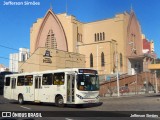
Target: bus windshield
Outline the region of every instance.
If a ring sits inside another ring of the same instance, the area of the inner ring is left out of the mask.
[[[99,82],[98,75],[88,74],[78,74],[77,81],[77,89],[83,91],[95,91],[99,90]]]

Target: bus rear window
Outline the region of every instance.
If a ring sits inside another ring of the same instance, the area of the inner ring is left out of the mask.
[[[10,86],[10,77],[6,77],[5,87],[6,86]]]

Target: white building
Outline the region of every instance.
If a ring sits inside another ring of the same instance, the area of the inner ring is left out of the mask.
[[[29,57],[29,49],[23,48],[19,48],[19,53],[14,53],[9,55],[11,56],[8,58],[10,58],[9,65],[9,70],[12,72],[18,72],[18,62],[26,61]]]
[[[0,64],[0,72],[7,71],[8,71],[8,68],[6,67],[2,64]]]

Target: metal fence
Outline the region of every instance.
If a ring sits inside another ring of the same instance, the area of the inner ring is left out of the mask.
[[[156,92],[156,87],[158,92],[160,89],[160,79],[156,78],[154,73],[146,72],[144,72],[142,73],[130,76],[129,75],[125,75],[119,76],[119,95],[130,95],[139,94],[152,93]],[[100,96],[116,96],[118,95],[117,92],[118,92],[117,87],[117,80],[116,76],[111,77],[109,80],[107,80],[106,75],[100,75],[100,85],[101,83],[100,90]]]

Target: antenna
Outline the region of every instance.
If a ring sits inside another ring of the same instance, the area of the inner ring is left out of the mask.
[[[52,11],[52,3],[50,3],[50,8]]]
[[[68,1],[66,0],[66,14],[67,16],[68,8]]]
[[[133,12],[133,7],[131,3],[131,6],[130,11]]]

